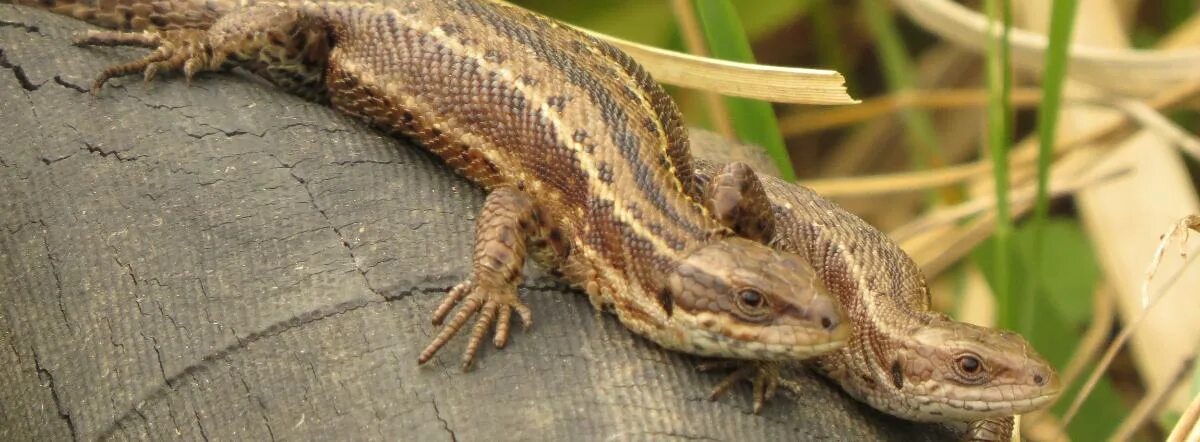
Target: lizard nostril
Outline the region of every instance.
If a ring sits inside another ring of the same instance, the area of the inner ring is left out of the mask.
[[[830,316],[822,316],[820,320],[822,327],[828,330],[833,330],[837,325],[838,321]]]
[[[1043,386],[1045,385],[1046,379],[1041,373],[1038,373],[1033,375],[1033,382],[1039,386]]]

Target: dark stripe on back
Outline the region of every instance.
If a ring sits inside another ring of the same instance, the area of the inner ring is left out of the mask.
[[[653,78],[634,60],[625,53],[610,45],[588,36],[604,55],[615,62],[633,79],[644,95],[650,99],[650,103],[665,131],[667,145],[665,153],[675,168],[676,176],[685,185],[685,189],[694,197],[699,197],[698,188],[692,186],[694,175],[690,150],[690,143],[681,114],[673,100]]]
[[[602,120],[611,128],[610,138],[624,159],[633,170],[635,180],[641,193],[654,202],[667,218],[696,237],[702,237],[704,231],[690,220],[685,218],[667,203],[664,193],[674,189],[662,189],[654,177],[650,164],[642,158],[640,143],[629,127],[630,117],[594,76],[588,74],[588,69],[578,64],[573,57],[547,42],[544,36],[535,34],[533,29],[518,23],[528,23],[542,28],[537,31],[554,32],[546,23],[544,18],[520,9],[511,10],[527,15],[518,20],[502,16],[495,5],[472,1],[459,0],[454,4],[465,14],[478,17],[498,34],[529,48],[534,55],[566,74],[568,80],[575,86],[587,92],[593,103],[600,111]],[[604,48],[607,44],[599,41],[598,46]],[[666,177],[677,182],[679,177]],[[617,51],[611,47],[605,50]]]

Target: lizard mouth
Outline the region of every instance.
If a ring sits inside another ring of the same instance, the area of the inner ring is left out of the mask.
[[[691,334],[689,351],[702,355],[771,361],[780,361],[805,359],[829,353],[846,345],[846,340],[833,335],[813,339],[809,342],[800,342],[804,340],[765,340],[752,339],[732,333],[727,330],[702,330]]]
[[[845,341],[834,340],[806,345],[771,344],[767,345],[744,345],[740,347],[746,352],[742,357],[764,360],[784,360],[805,359],[831,352],[845,345]]]
[[[942,396],[922,395],[913,397],[924,404],[920,408],[936,421],[948,418],[963,419],[973,419],[1020,414],[1035,410],[1046,405],[1058,396],[1058,391],[1048,393],[1025,398],[1006,400],[989,400],[985,399],[963,400]]]
[[[813,356],[814,356],[830,352],[843,346],[846,343],[843,341],[831,341],[829,342],[806,346],[798,347],[798,352]],[[808,356],[800,356],[804,358]]]

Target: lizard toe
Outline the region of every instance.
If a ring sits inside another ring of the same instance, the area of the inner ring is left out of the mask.
[[[450,290],[444,298],[441,304],[435,309],[431,323],[436,326],[441,325],[448,314],[463,298],[473,290],[474,284],[470,279],[457,285]]]
[[[509,334],[510,324],[513,308],[512,306],[505,304],[504,305],[500,305],[498,319],[496,326],[496,330],[493,341],[496,348],[503,348],[506,346]]]
[[[198,29],[177,29],[154,32],[135,33],[108,31],[90,31],[74,43],[78,46],[128,46],[154,49],[151,53],[136,60],[107,67],[97,77],[93,84],[92,91],[95,95],[109,79],[141,73],[145,82],[150,82],[161,72],[183,71],[189,81],[198,72],[207,68],[210,55],[206,32]]]
[[[747,364],[742,361],[729,360],[727,361],[720,361],[720,368],[733,368],[733,371],[712,388],[708,397],[709,401],[715,401],[726,393],[741,380],[751,377],[754,373],[755,367],[751,364]],[[709,371],[718,368],[718,365],[714,364],[701,368],[702,371]]]
[[[479,311],[479,315],[474,326],[467,345],[462,357],[462,370],[466,371],[472,363],[480,345],[488,331],[494,325],[500,306],[495,300],[489,299],[483,302],[483,306]],[[499,335],[499,327],[496,335]]]
[[[425,363],[456,334],[462,329],[471,316],[478,315],[473,325],[461,359],[461,367],[464,371],[470,368],[481,345],[490,330],[494,329],[492,342],[498,348],[503,348],[507,343],[510,334],[513,311],[521,318],[524,326],[528,327],[532,321],[530,310],[518,298],[515,287],[508,286],[491,289],[485,284],[483,285],[468,281],[458,285],[449,292],[434,313],[433,320],[434,325],[440,325],[442,321],[456,305],[462,304],[450,320],[419,356],[418,363]]]
[[[712,371],[718,369],[734,369],[731,373],[721,380],[710,392],[708,400],[716,400],[726,393],[740,381],[747,380],[752,383],[753,414],[760,414],[766,403],[775,396],[780,386],[787,386],[790,381],[782,375],[780,363],[769,361],[720,360],[700,364],[701,371]]]

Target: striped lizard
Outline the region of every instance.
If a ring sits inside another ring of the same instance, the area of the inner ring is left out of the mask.
[[[909,419],[927,421],[960,420],[978,422],[972,430],[983,439],[1007,423],[990,418],[1032,410],[1048,402],[1059,390],[1054,372],[1018,335],[958,323],[930,311],[924,280],[909,258],[876,229],[808,190],[763,176],[759,185],[769,198],[767,203],[750,193],[744,200],[774,216],[722,218],[735,232],[805,258],[802,263],[786,259],[800,282],[814,288],[813,293],[831,290],[845,307],[854,332],[849,345],[819,359],[815,366],[854,396],[883,411]],[[388,131],[417,138],[484,187],[503,190],[489,197],[480,220],[473,278],[453,290],[434,316],[441,321],[464,296],[466,305],[420,357],[426,361],[475,311],[482,310],[463,358],[468,365],[489,325],[497,321],[496,344],[503,346],[512,309],[528,323],[529,312],[514,296],[526,243],[515,238],[528,235],[545,261],[585,289],[595,302],[613,309],[625,324],[667,347],[698,354],[763,359],[797,359],[830,350],[837,344],[780,357],[732,351],[707,339],[684,341],[647,328],[669,310],[703,326],[693,302],[682,306],[672,293],[691,292],[683,285],[706,279],[697,275],[676,275],[633,298],[612,293],[630,289],[628,280],[612,282],[592,274],[578,256],[587,252],[609,262],[659,262],[662,257],[639,257],[636,249],[654,249],[670,242],[647,231],[646,225],[624,224],[620,229],[638,238],[657,237],[657,242],[632,244],[634,251],[613,252],[612,235],[589,246],[576,230],[548,227],[549,210],[513,188],[501,165],[529,167],[529,159],[491,160],[483,150],[497,147],[494,136],[470,139],[472,146],[447,146],[455,136],[435,124],[447,108],[409,109],[394,116],[396,104],[385,101],[390,91],[368,91],[354,72],[331,70],[363,55],[334,59],[333,52],[355,46],[344,34],[366,26],[359,24],[319,35],[303,35],[313,24],[298,25],[281,41],[294,46],[268,60],[241,60],[242,66],[289,89],[361,117]],[[414,39],[458,39],[460,44],[429,61],[505,63],[514,51],[530,49],[556,54],[536,61],[533,66],[568,76],[550,84],[579,86],[581,79],[605,83],[610,99],[597,98],[585,86],[572,95],[539,93],[539,77],[518,75],[509,78],[527,107],[531,96],[544,98],[543,115],[558,114],[560,123],[573,116],[571,102],[581,100],[593,107],[631,106],[642,115],[641,127],[631,114],[623,117],[625,135],[666,153],[657,160],[679,183],[658,176],[653,183],[694,197],[725,177],[747,174],[738,164],[719,168],[699,161],[694,171],[675,106],[634,63],[610,46],[519,10],[485,2],[457,2],[491,12],[488,19],[428,27]],[[121,31],[156,31],[139,37],[95,34],[88,41],[95,44],[123,43],[157,48],[155,58],[105,71],[97,86],[110,76],[141,73],[150,78],[161,70],[180,69],[190,78],[197,72],[227,67],[209,59],[166,55],[188,53],[188,39],[206,39],[221,18],[251,4],[236,5],[220,0],[165,1],[123,0],[109,2],[50,0],[33,4]],[[657,194],[637,179],[637,166],[619,154],[620,161],[588,164],[602,184],[639,189],[624,207],[640,219]],[[593,135],[613,133],[616,123],[609,119],[589,132],[576,130],[565,144],[596,151],[614,148]],[[403,2],[386,2],[379,6],[335,3],[368,18],[387,20]],[[500,280],[486,283],[504,287],[502,300],[476,296],[479,275]],[[337,10],[324,3],[287,3],[282,11]],[[698,259],[698,271],[710,271],[729,255],[721,253]],[[398,14],[411,25],[446,17],[414,14],[424,7],[411,7],[411,14]],[[732,206],[719,207],[711,192],[699,199],[720,216]],[[327,75],[280,64],[284,61],[300,65],[316,61]],[[544,187],[547,180],[569,180],[544,169],[534,181]],[[705,221],[689,226],[710,232],[722,230]],[[327,45],[295,45],[298,34],[308,43],[326,38]],[[371,56],[389,57],[388,52],[359,47]],[[607,217],[630,219],[629,212],[617,216],[614,203]],[[574,162],[580,151],[552,159]],[[450,114],[471,102],[449,103]],[[499,221],[499,227],[484,221],[526,218],[526,222]],[[744,244],[722,233],[719,240]],[[684,203],[678,212],[695,213]],[[657,211],[660,222],[673,217]],[[588,76],[588,68],[606,75]],[[507,39],[490,40],[495,32]],[[647,320],[647,310],[659,314]],[[472,27],[491,26],[486,32]]]

